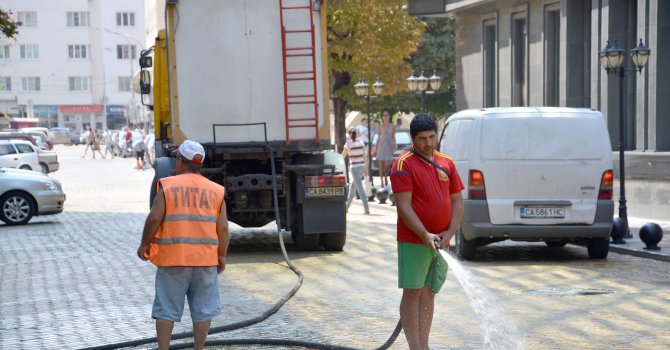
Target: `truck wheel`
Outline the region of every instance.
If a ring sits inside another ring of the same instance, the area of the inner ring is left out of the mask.
[[[320,234],[304,234],[302,224],[303,218],[302,209],[302,205],[298,209],[294,219],[295,221],[292,230],[292,239],[298,250],[305,251],[314,251],[319,249],[320,245]]]
[[[476,240],[469,240],[465,239],[461,228],[460,227],[456,234],[456,239],[455,250],[457,257],[461,260],[472,260],[476,252]]]
[[[342,251],[344,246],[346,242],[346,233],[328,233],[326,234],[321,234],[321,242],[324,247],[326,251]]]
[[[588,254],[590,259],[606,259],[609,249],[609,238],[593,238],[587,246]]]
[[[14,191],[6,194],[0,198],[0,219],[8,225],[19,225],[26,224],[34,215],[36,211],[36,207],[31,197],[27,194],[23,192]]]

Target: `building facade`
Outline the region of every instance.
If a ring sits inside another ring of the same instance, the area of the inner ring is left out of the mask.
[[[594,108],[603,112],[607,120],[613,147],[618,148],[619,136],[620,100],[624,102],[623,112],[626,150],[651,151],[670,151],[670,104],[670,67],[663,62],[670,62],[670,48],[662,43],[670,42],[670,1],[662,0],[511,0],[507,1],[475,0],[409,0],[409,10],[412,15],[454,16],[457,21],[456,46],[457,92],[456,103],[458,109],[504,106],[557,106]],[[598,53],[606,47],[608,40],[626,51],[623,95],[619,91],[619,77],[608,74],[598,63]],[[641,73],[636,72],[628,52],[639,44],[640,38],[652,52],[648,63]]]
[[[136,0],[78,0],[58,1],[36,0],[3,0],[1,9],[12,11],[13,18],[23,23],[14,39],[0,37],[0,111],[15,119],[24,118],[37,121],[38,125],[49,127],[67,127],[75,131],[80,131],[89,125],[98,130],[103,128],[118,129],[125,125],[146,123],[146,113],[139,105],[139,95],[133,91],[132,81],[138,70],[138,60],[141,50],[145,48],[144,3]]]

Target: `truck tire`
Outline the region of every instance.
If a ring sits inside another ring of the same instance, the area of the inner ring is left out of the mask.
[[[315,251],[319,249],[320,245],[320,234],[305,234],[303,230],[302,223],[303,221],[302,206],[300,206],[295,216],[295,221],[292,230],[292,238],[295,245],[298,250],[305,251]]]
[[[342,251],[344,246],[346,242],[346,233],[333,233],[321,234],[321,242],[324,247],[326,251]]]
[[[587,246],[588,254],[590,259],[606,259],[608,254],[609,248],[609,238],[593,238]]]
[[[460,260],[472,260],[475,256],[477,244],[476,240],[469,240],[465,239],[461,228],[460,227],[456,234],[455,252],[457,256]]]
[[[172,157],[161,157],[156,160],[154,170],[155,170],[155,174],[151,184],[150,193],[150,208],[152,207],[154,199],[157,193],[157,181],[165,177],[172,176],[174,170],[176,166],[176,159]]]

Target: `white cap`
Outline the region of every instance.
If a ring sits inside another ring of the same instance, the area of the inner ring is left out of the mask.
[[[204,160],[205,156],[205,152],[203,146],[195,141],[186,140],[179,146],[178,151],[182,157],[189,160],[194,163],[198,164],[202,164]]]

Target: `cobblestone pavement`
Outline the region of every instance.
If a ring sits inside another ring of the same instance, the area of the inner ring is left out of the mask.
[[[80,159],[84,147],[57,147],[62,168],[51,176],[61,180],[67,196],[64,214],[34,218],[26,227],[0,226],[0,349],[65,349],[95,346],[154,336],[154,327],[150,315],[155,267],[134,256],[148,208],[149,185],[154,171],[134,171],[132,159]],[[475,261],[462,264],[492,295],[491,303],[504,310],[497,323],[516,326],[526,349],[670,349],[670,274],[669,263],[611,252],[606,261],[590,261],[584,247],[547,248],[544,244],[502,243],[482,248]],[[309,340],[368,349],[382,345],[396,325],[401,292],[396,288],[395,213],[390,206],[372,205],[373,215],[363,217],[361,204],[355,202],[349,212],[347,245],[344,252],[297,252],[289,246],[289,256],[306,277],[297,295],[267,321],[239,330],[210,336],[210,339],[237,338],[276,338]],[[265,311],[293,286],[297,279],[284,262],[275,236],[258,230],[251,234],[237,231],[231,244],[229,264],[220,282],[223,313],[213,320],[214,327],[254,317]],[[437,299],[431,342],[433,349],[485,349],[480,323],[456,278],[451,273]],[[188,310],[174,333],[191,330]],[[408,348],[402,334],[391,349]]]

